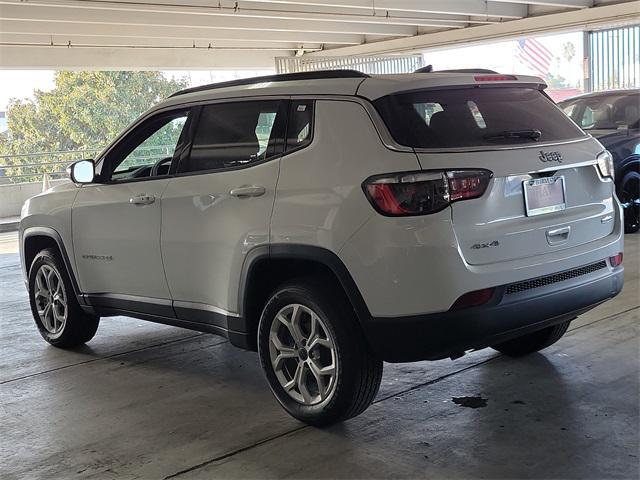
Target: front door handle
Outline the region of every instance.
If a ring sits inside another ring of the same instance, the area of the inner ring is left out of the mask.
[[[266,190],[264,186],[246,185],[232,189],[229,193],[232,196],[239,197],[237,198],[257,197],[265,194]]]
[[[131,198],[130,197],[129,203],[135,205],[147,205],[151,204],[155,202],[155,198],[153,195],[141,194],[142,195],[137,195]]]

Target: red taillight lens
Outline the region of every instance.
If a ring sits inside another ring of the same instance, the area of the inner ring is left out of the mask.
[[[623,262],[623,253],[621,252],[616,255],[608,258],[612,267],[616,267],[622,264]]]
[[[450,309],[451,310],[457,310],[470,307],[483,305],[490,301],[494,294],[496,288],[488,288],[480,290],[474,291],[465,294],[458,298]]]
[[[410,212],[406,208],[401,205],[394,189],[390,184],[373,184],[367,186],[367,191],[374,204],[382,211],[394,215],[402,215]]]
[[[448,205],[448,188],[443,172],[431,173],[416,172],[400,174],[389,176],[382,176],[374,177],[365,182],[363,186],[368,199],[377,211],[383,215],[392,216],[420,215],[434,213],[443,209]]]
[[[484,170],[457,170],[453,171],[421,172],[412,172],[372,177],[363,183],[363,188],[367,197],[376,210],[380,213],[387,216],[407,216],[431,214],[442,210],[452,202],[462,200],[480,197],[485,191],[492,176],[491,172]]]

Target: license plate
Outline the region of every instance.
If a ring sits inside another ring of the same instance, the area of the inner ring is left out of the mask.
[[[523,182],[523,189],[527,216],[532,216],[554,212],[561,211],[566,208],[566,203],[565,180],[563,176],[554,176],[527,180]]]

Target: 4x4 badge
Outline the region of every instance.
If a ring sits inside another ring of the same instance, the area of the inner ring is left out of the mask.
[[[539,159],[543,162],[557,162],[562,163],[563,159],[562,160],[562,155],[558,152],[545,152],[541,150],[540,152]]]
[[[500,245],[499,240],[495,240],[491,242],[481,243],[476,243],[469,248],[474,249],[479,249],[496,247]]]

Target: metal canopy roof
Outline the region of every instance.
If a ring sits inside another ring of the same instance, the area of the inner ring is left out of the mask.
[[[638,22],[640,2],[636,1],[610,6],[612,1],[574,0],[303,0],[71,0],[0,0],[0,68],[164,68],[168,69],[227,68],[273,68],[273,57],[301,54],[338,55],[344,47],[344,53],[383,51],[387,42],[407,41],[408,48],[416,49],[422,44],[415,39],[424,39],[434,34],[465,32],[466,42],[504,25],[516,25],[524,19],[552,18],[559,12],[571,12],[578,20],[584,11],[608,9],[608,14],[595,17],[607,19],[616,18],[616,10],[635,11]]]

